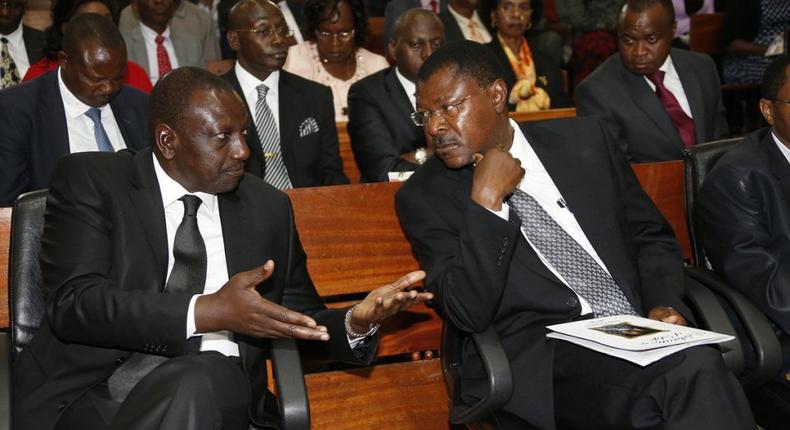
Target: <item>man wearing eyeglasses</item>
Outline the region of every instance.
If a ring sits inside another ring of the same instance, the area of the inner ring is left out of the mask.
[[[0,89],[14,86],[20,83],[30,65],[39,60],[44,54],[45,39],[44,33],[22,24],[22,19],[26,6],[26,0],[0,0]]]
[[[418,169],[396,195],[396,208],[415,254],[426,274],[425,285],[446,319],[464,333],[481,332],[492,326],[500,337],[513,374],[513,397],[489,419],[494,428],[586,429],[643,428],[684,429],[754,429],[754,424],[744,393],[715,348],[693,347],[669,356],[644,368],[567,342],[546,340],[547,325],[600,316],[630,314],[686,326],[690,314],[683,302],[683,260],[669,226],[639,184],[615,140],[597,118],[578,118],[538,123],[517,124],[507,116],[508,90],[501,76],[498,60],[485,46],[461,40],[437,50],[420,68],[417,83],[417,110],[414,117],[432,141],[435,156]],[[459,368],[461,376],[455,383],[464,402],[482,398],[480,382],[484,377],[471,342],[465,342]]]
[[[350,87],[348,98],[349,116],[348,129],[355,160],[360,169],[363,182],[379,182],[388,180],[388,173],[412,171],[425,162],[430,155],[422,129],[414,124],[408,116],[415,110],[415,85],[418,69],[429,56],[444,43],[443,23],[432,12],[422,9],[410,9],[396,21],[394,36],[388,45],[390,57],[395,58],[395,65],[359,80]]]
[[[763,78],[759,107],[769,127],[758,130],[744,137],[743,142],[721,157],[704,181],[699,191],[696,207],[706,253],[714,269],[751,300],[779,328],[784,351],[785,364],[781,379],[787,384],[790,371],[790,248],[790,55],[786,54],[777,58],[767,69]]]
[[[245,167],[248,172],[260,177],[279,189],[341,184],[348,183],[339,154],[336,124],[334,118],[332,94],[329,88],[282,70],[293,36],[279,8],[269,0],[242,0],[231,9],[227,37],[229,45],[237,54],[237,62],[233,69],[223,76],[242,95],[252,120],[246,140],[252,154]]]

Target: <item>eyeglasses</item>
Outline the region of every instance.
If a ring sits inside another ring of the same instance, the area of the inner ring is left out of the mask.
[[[244,33],[250,33],[255,34],[265,39],[268,39],[277,34],[279,37],[284,38],[292,37],[294,35],[294,31],[287,27],[268,27],[260,29],[243,29],[235,30],[233,31]]]
[[[318,38],[324,40],[329,40],[335,38],[341,41],[347,41],[354,37],[355,33],[355,28],[350,30],[337,32],[335,33],[322,30],[316,30],[315,33]]]
[[[456,102],[445,104],[440,109],[433,111],[417,111],[410,114],[410,117],[416,126],[423,126],[429,123],[432,116],[437,114],[446,120],[451,120],[456,118],[458,114],[460,105],[472,97],[471,94]]]

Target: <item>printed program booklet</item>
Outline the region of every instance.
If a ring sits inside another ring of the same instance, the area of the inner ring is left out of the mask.
[[[735,339],[729,335],[666,323],[636,316],[618,315],[547,326],[553,332],[546,334],[548,338],[563,340],[606,354],[633,362],[643,367],[680,350],[698,345],[720,343]]]

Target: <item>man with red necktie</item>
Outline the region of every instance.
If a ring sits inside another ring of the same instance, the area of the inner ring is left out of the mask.
[[[613,55],[581,83],[576,89],[576,102],[579,115],[603,115],[625,144],[624,150],[631,162],[647,162],[680,159],[683,150],[696,144],[718,139],[730,134],[722,102],[719,80],[714,62],[707,55],[671,48],[676,25],[672,0],[627,0],[623,7],[618,20],[618,55]]]

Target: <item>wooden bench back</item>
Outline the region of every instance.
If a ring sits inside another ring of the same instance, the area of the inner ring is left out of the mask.
[[[10,323],[9,314],[8,289],[9,263],[10,232],[12,208],[8,207],[0,208],[0,332],[8,328]]]
[[[715,13],[713,14],[699,14],[691,16],[690,26],[689,41],[691,51],[705,53],[711,55],[721,54],[724,48],[721,43],[721,33],[723,29],[724,17],[724,13]]]

